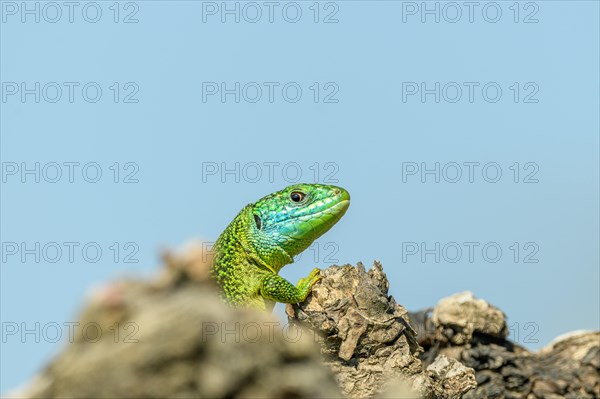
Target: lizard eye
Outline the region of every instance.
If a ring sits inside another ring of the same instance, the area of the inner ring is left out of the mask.
[[[295,191],[290,194],[290,199],[294,202],[300,202],[305,198],[305,194],[301,192],[297,191]]]
[[[260,230],[262,226],[262,222],[259,216],[255,214],[254,213],[254,218],[257,229],[259,229]]]

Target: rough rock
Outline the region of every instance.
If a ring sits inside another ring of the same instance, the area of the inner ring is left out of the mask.
[[[499,309],[480,299],[475,298],[471,292],[464,292],[440,300],[435,308],[409,314],[412,322],[418,332],[417,339],[425,350],[421,356],[426,365],[441,355],[453,358],[476,371],[477,388],[467,393],[463,398],[521,398],[525,399],[548,398],[600,398],[600,332],[581,331],[559,337],[549,345],[537,352],[531,352],[507,339],[507,329],[505,316]]]
[[[459,398],[476,385],[473,370],[452,359],[440,357],[426,371],[419,357],[421,349],[417,342],[417,334],[410,325],[407,310],[395,302],[394,298],[388,295],[389,284],[380,264],[376,261],[368,273],[360,262],[356,268],[350,265],[330,267],[322,272],[322,280],[313,287],[312,295],[303,303],[298,305],[288,305],[286,309],[290,322],[308,325],[317,335],[324,361],[334,373],[343,393],[349,397],[357,398],[370,397],[382,392],[383,397],[404,396],[407,387],[413,390],[413,395],[429,398]],[[401,380],[400,385],[386,385],[393,380]]]
[[[187,252],[185,256],[167,256],[162,276],[152,281],[120,281],[95,291],[83,310],[72,342],[27,386],[7,396],[25,398],[199,398],[265,397],[284,398],[342,397],[330,371],[321,364],[318,348],[309,335],[290,331],[283,334],[281,323],[265,312],[231,309],[220,301],[209,284],[202,282],[203,261]],[[81,330],[93,322],[104,333],[98,338],[95,329]],[[119,327],[118,334],[114,330],[115,322]]]
[[[285,325],[266,313],[231,308],[221,303],[206,275],[209,258],[200,245],[193,245],[180,254],[166,254],[160,276],[147,280],[123,279],[94,290],[81,311],[73,340],[26,386],[2,397],[39,398],[131,398],[135,397],[222,398],[251,397],[284,398],[342,397],[401,398],[589,398],[600,397],[600,332],[578,332],[560,337],[541,351],[533,353],[507,340],[506,318],[500,310],[467,292],[444,299],[434,308],[410,314],[388,294],[389,283],[380,264],[376,262],[368,273],[363,266],[333,266],[323,271],[321,280],[304,303],[286,307],[290,324]]]
[[[473,339],[473,334],[483,334],[503,339],[507,337],[508,331],[504,313],[499,309],[489,304],[485,301],[481,299],[476,299],[471,292],[464,292],[440,300],[432,313],[432,319],[433,325],[439,327],[436,332],[436,340],[441,341],[448,340],[448,342],[459,345],[464,343],[469,342]],[[451,333],[448,329],[452,329]]]

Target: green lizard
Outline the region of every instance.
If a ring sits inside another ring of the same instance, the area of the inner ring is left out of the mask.
[[[220,288],[227,302],[235,306],[272,310],[275,302],[290,303],[297,303],[306,299],[312,287],[320,278],[320,271],[317,267],[305,278],[301,279],[296,287],[277,274],[282,267],[293,262],[293,257],[309,247],[313,241],[329,230],[345,213],[349,206],[350,196],[346,190],[335,186],[315,184],[296,184],[274,193],[244,207],[219,237],[213,249],[214,257],[211,266],[211,275]]]

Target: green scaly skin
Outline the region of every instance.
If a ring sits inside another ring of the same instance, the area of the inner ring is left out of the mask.
[[[211,274],[220,288],[226,301],[237,307],[246,307],[272,310],[275,302],[296,303],[304,301],[310,292],[312,287],[320,278],[320,271],[317,267],[305,278],[301,279],[295,286],[277,274],[282,267],[293,262],[293,257],[302,252],[340,220],[348,208],[350,201],[349,193],[341,187],[316,184],[296,184],[274,193],[244,207],[220,236],[214,246],[214,257],[211,267]]]

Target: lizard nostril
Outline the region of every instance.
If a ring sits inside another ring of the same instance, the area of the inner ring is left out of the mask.
[[[339,195],[340,194],[340,190],[339,189],[335,189],[334,192],[335,195]]]

